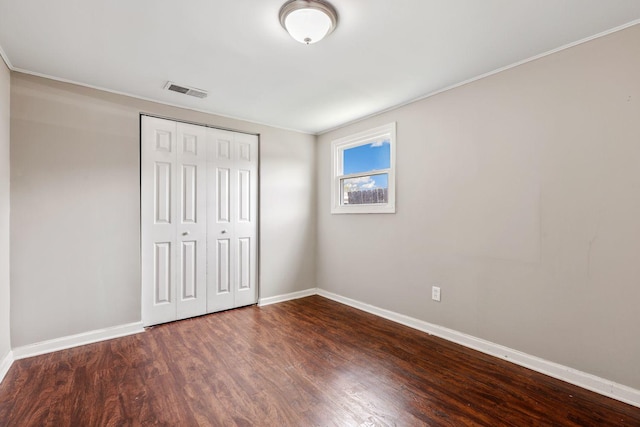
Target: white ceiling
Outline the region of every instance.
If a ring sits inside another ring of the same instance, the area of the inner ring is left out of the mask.
[[[640,18],[640,0],[331,0],[340,15],[337,30],[320,43],[307,46],[292,40],[279,24],[278,12],[285,0],[0,0],[0,46],[13,69],[205,111],[314,134],[420,97],[483,74],[631,22]],[[198,99],[162,90],[167,80],[209,91],[209,98]]]

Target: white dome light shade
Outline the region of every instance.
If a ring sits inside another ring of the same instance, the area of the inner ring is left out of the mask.
[[[282,25],[296,41],[306,44],[312,44],[321,40],[335,29],[337,21],[337,15],[332,6],[325,2],[314,0],[294,0],[285,4],[280,11],[280,20]]]
[[[291,36],[298,41],[307,44],[312,44],[324,38],[331,27],[331,20],[324,12],[314,9],[301,9],[291,12],[285,19],[285,27]]]

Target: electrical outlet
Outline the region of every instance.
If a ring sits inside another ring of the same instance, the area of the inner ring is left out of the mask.
[[[440,302],[441,300],[441,291],[440,287],[436,286],[432,286],[432,300]]]

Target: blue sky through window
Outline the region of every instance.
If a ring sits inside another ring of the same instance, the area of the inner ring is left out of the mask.
[[[343,155],[343,174],[361,173],[390,168],[390,141],[386,140],[375,141],[369,144],[362,145],[344,150]],[[359,180],[359,189],[383,188],[388,188],[388,174],[381,174],[369,176],[366,182],[361,177]]]

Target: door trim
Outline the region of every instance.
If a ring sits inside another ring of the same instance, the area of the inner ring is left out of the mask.
[[[199,122],[182,119],[177,119],[172,117],[159,115],[150,113],[140,112],[140,125],[142,122],[142,118],[143,116],[160,119],[172,121],[174,122],[200,126],[213,129],[221,130],[250,135],[256,136],[260,137],[260,133],[246,131],[215,125]]]

